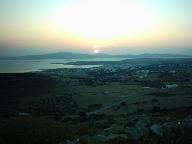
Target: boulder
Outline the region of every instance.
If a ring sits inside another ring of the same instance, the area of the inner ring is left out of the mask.
[[[127,127],[125,130],[125,132],[131,139],[138,140],[143,136],[144,132],[143,128],[137,127]]]
[[[127,139],[128,138],[126,134],[111,134],[107,136],[107,140],[111,140],[119,138],[120,139]]]
[[[64,142],[58,143],[61,144],[78,144],[74,142],[69,140],[67,140]]]
[[[133,139],[135,140],[139,140],[144,134],[147,128],[148,127],[153,124],[152,123],[152,122],[150,118],[145,118],[137,122],[135,126],[131,127],[127,127],[125,130],[125,133]]]
[[[180,121],[179,120],[178,125],[181,125],[183,128],[188,129],[192,129],[192,119],[185,119],[187,120]]]
[[[121,125],[113,124],[112,126],[104,130],[107,132],[114,134],[120,134],[124,133],[125,128],[123,127],[125,126]]]
[[[126,143],[128,139],[128,138],[126,134],[109,134],[111,135],[107,136],[107,139],[105,143],[109,144],[114,143],[115,144],[122,143]]]
[[[179,130],[177,129],[181,126],[177,123],[175,122],[167,122],[163,124],[162,127],[164,135],[164,136],[168,136],[174,131]]]
[[[79,140],[79,144],[89,144],[91,141],[91,137],[88,135],[84,135],[80,137]]]
[[[124,144],[122,143],[128,144],[126,143],[128,140],[128,138],[126,134],[111,134],[107,136],[99,134],[97,135],[92,137],[92,139],[91,139],[94,144],[109,144],[113,143],[115,144],[120,143]]]
[[[143,128],[151,126],[153,124],[153,120],[151,118],[147,117],[145,118],[144,118],[136,123],[136,126]]]
[[[107,136],[99,134],[94,136],[91,138],[91,141],[95,143],[96,144],[101,144],[106,142],[107,138]]]
[[[157,124],[153,124],[150,128],[151,131],[158,136],[162,137],[163,135],[163,129],[161,125]]]
[[[99,120],[101,121],[97,121],[93,123],[94,127],[101,129],[104,129],[110,126],[110,122],[109,124],[108,120]]]

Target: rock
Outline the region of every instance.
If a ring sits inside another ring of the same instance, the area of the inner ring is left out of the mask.
[[[61,144],[77,144],[72,141],[68,140],[67,140],[64,142],[58,143]]]
[[[107,140],[120,139],[128,139],[127,135],[125,134],[109,134],[111,135],[107,136]]]
[[[129,139],[128,138],[126,134],[112,134],[108,136],[106,142],[107,143],[111,144],[112,143],[116,143],[114,144],[119,143],[127,143],[125,142]]]
[[[84,135],[80,137],[79,140],[79,144],[89,144],[91,141],[91,137],[87,135]]]
[[[127,121],[125,125],[126,126],[130,127],[136,124],[138,120],[138,118],[136,117],[127,117],[129,118],[125,121]]]
[[[163,130],[161,125],[157,124],[153,124],[150,128],[151,131],[155,134],[161,137],[163,136]]]
[[[101,129],[104,129],[110,126],[110,122],[109,124],[108,120],[102,120],[94,122],[94,127]]]
[[[104,131],[100,131],[99,134],[102,135],[107,136],[111,134],[110,132]]]
[[[190,141],[191,136],[190,133],[191,133],[190,131],[192,130],[186,131],[187,130],[183,127],[182,123],[183,125],[183,121],[177,121],[175,122],[167,122],[162,125],[163,131],[163,139],[165,142],[163,143],[183,143],[183,141],[190,142],[191,140]]]
[[[180,122],[179,120],[178,125],[181,125],[183,128],[188,129],[192,129],[192,119],[187,119]]]
[[[114,144],[118,143],[122,143],[122,144],[127,142],[128,138],[126,134],[111,134],[107,136],[99,134],[100,135],[93,136],[92,139],[91,139],[94,144],[109,144],[114,143]]]
[[[138,140],[143,136],[144,133],[143,130],[144,132],[143,128],[137,127],[129,127],[125,129],[125,132],[131,139]]]
[[[146,128],[150,126],[151,124],[152,126],[152,122],[150,118],[145,118],[137,122],[135,126],[131,127],[127,127],[125,130],[125,133],[133,139],[135,140],[139,140],[144,134],[146,130]]]
[[[71,141],[72,140],[67,140],[64,142],[58,143],[61,144],[79,144],[79,139],[78,139]]]
[[[112,125],[112,126],[104,130],[107,132],[113,133],[114,134],[119,134],[124,133],[124,128],[125,130],[124,126],[115,124]]]
[[[104,135],[99,134],[95,136],[93,136],[91,140],[95,143],[98,144],[96,143],[100,144],[104,143],[107,139],[108,138]]]
[[[31,115],[30,113],[20,112],[19,111],[18,116],[20,116],[27,117]]]
[[[136,123],[136,126],[139,127],[143,128],[151,126],[153,123],[151,118],[145,117],[147,118],[145,118],[141,120]]]
[[[172,132],[173,131],[179,129],[177,128],[181,126],[174,122],[167,122],[163,124],[162,127],[164,135],[167,136],[171,134]]]

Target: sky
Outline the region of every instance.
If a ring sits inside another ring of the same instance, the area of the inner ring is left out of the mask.
[[[128,53],[134,54],[147,53],[167,53],[192,54],[192,0],[0,0],[0,55],[16,55],[35,54],[64,51],[68,51],[86,53],[96,53],[100,52],[105,53],[119,54]]]

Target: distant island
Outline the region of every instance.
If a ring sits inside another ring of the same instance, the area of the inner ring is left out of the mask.
[[[39,59],[77,59],[94,58],[192,58],[192,55],[188,55],[174,54],[149,54],[149,53],[134,55],[134,54],[116,55],[102,53],[94,54],[75,53],[70,52],[56,52],[58,53],[53,53],[37,55],[28,55],[24,56],[8,57],[0,57],[0,59],[9,60],[17,60],[21,59],[22,60]]]

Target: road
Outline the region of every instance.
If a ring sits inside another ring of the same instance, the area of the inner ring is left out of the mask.
[[[100,113],[108,110],[115,106],[116,106],[122,103],[122,102],[126,102],[128,99],[128,97],[124,97],[124,98],[119,99],[109,104],[104,105],[103,107],[95,111],[87,113],[87,115],[98,114]]]

